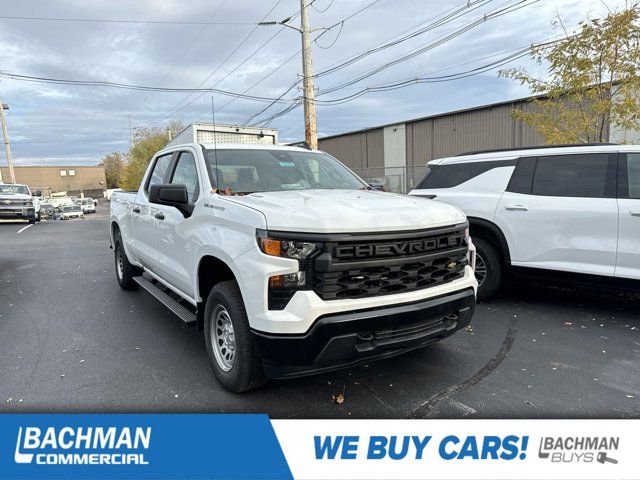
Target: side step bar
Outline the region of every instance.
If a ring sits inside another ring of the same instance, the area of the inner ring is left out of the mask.
[[[196,322],[196,315],[168,295],[145,277],[141,276],[138,276],[133,278],[133,279],[138,285],[149,293],[185,323],[190,324]]]

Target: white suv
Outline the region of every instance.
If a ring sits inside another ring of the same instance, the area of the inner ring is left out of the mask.
[[[429,161],[427,174],[410,194],[434,199],[460,207],[468,216],[472,238],[477,249],[476,275],[479,283],[478,299],[486,298],[499,289],[508,266],[509,272],[575,281],[604,282],[619,287],[636,286],[640,276],[640,145],[593,145],[584,145],[529,148],[471,153]]]

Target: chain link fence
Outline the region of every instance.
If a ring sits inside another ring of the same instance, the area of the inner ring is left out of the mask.
[[[382,187],[386,190],[392,192],[405,194],[412,190],[415,186],[423,177],[426,173],[427,169],[426,165],[417,165],[413,166],[391,167],[352,168],[352,170],[358,175],[376,188]]]

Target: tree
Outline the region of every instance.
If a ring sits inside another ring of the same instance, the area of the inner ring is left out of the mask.
[[[533,94],[539,97],[532,100],[533,108],[527,111],[514,109],[513,116],[537,130],[549,144],[566,143],[602,142],[608,141],[608,125],[613,124],[623,129],[635,131],[640,129],[640,36],[638,4],[634,4],[619,12],[610,12],[605,18],[581,22],[579,31],[571,36],[567,33],[560,17],[557,24],[566,32],[563,40],[531,47],[531,56],[539,65],[548,64],[548,75],[546,79],[535,78],[522,69],[512,69],[501,71],[500,76],[517,80],[523,85],[527,85]]]
[[[121,182],[125,165],[125,160],[123,154],[119,152],[112,152],[104,157],[98,165],[105,167],[105,172],[107,188],[111,189],[120,187]]]
[[[137,190],[139,187],[147,167],[151,159],[156,152],[163,148],[166,143],[174,136],[182,130],[182,126],[177,122],[172,122],[166,129],[154,128],[155,129],[141,128],[137,128],[134,132],[133,142],[127,156],[127,162],[124,172],[122,183],[122,188],[129,190]]]

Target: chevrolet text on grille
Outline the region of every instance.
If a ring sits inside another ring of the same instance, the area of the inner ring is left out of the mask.
[[[354,258],[359,258],[401,255],[407,255],[425,253],[445,247],[453,247],[458,246],[458,237],[452,236],[447,237],[433,238],[420,240],[381,244],[369,244],[341,245],[334,247],[334,256],[339,259]]]

